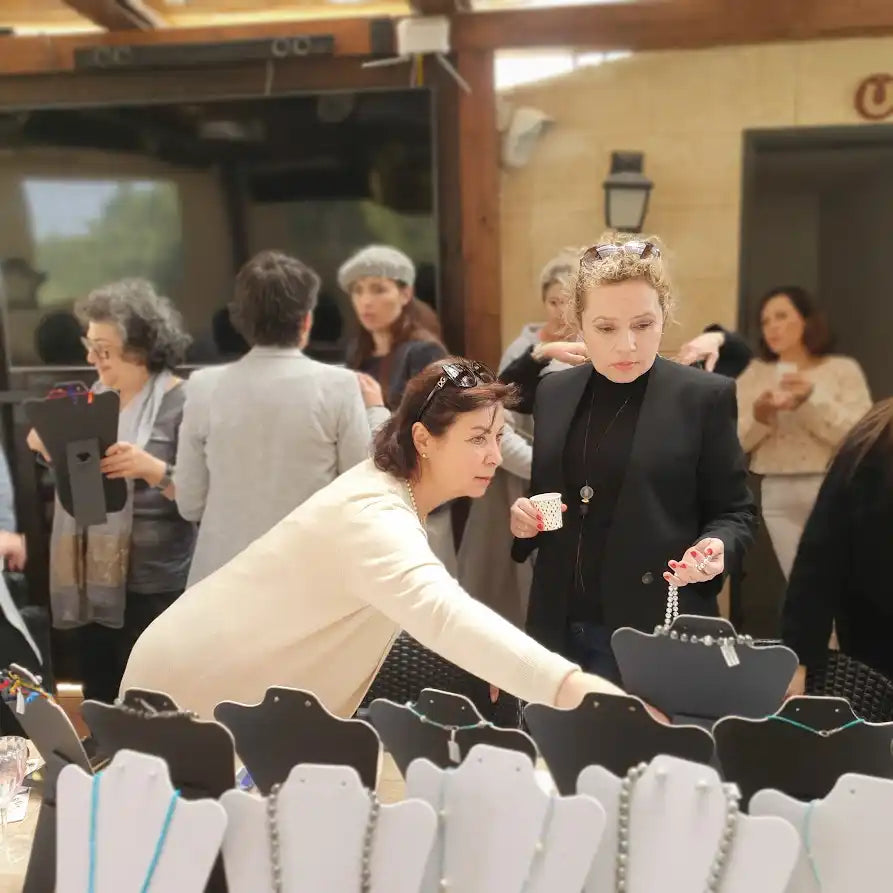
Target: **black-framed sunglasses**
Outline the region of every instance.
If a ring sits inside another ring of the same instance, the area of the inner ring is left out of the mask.
[[[443,365],[443,372],[427,397],[417,415],[417,422],[421,420],[436,394],[448,384],[463,389],[471,388],[496,381],[496,375],[486,366],[476,361],[471,361],[467,363],[448,363]]]
[[[621,244],[615,244],[611,243],[592,246],[585,251],[582,257],[582,261],[591,260],[604,260],[614,255],[624,253],[633,255],[643,259],[650,257],[660,258],[661,250],[653,242],[642,240],[631,240]]]

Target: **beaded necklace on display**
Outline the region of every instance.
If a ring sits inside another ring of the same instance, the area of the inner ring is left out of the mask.
[[[678,586],[669,583],[664,624],[655,626],[654,634],[660,636],[667,636],[671,639],[694,644],[700,643],[709,646],[716,644],[722,647],[734,645],[748,645],[753,644],[753,638],[748,635],[739,635],[726,637],[709,635],[697,636],[669,629],[678,616]]]
[[[615,868],[615,893],[627,893],[627,872],[629,863],[631,838],[630,829],[631,806],[636,784],[648,768],[646,763],[640,763],[630,769],[622,780],[618,812],[618,838]],[[723,784],[722,788],[726,802],[725,816],[718,846],[710,867],[704,889],[704,893],[717,893],[720,888],[738,825],[740,793],[734,784]]]
[[[266,811],[267,830],[270,847],[272,885],[274,893],[283,893],[282,878],[281,848],[279,831],[278,804],[281,784],[273,785],[267,798]],[[362,851],[360,893],[370,893],[372,886],[372,856],[381,804],[376,793],[370,792],[370,810],[364,834]]]
[[[405,706],[421,722],[451,733],[448,743],[448,756],[453,763],[460,763],[462,758],[456,735],[460,731],[464,731],[476,729],[493,727],[492,723],[481,718],[473,723],[458,725],[444,724],[431,719],[416,709],[412,702],[407,702]]]
[[[678,587],[671,583],[668,587],[667,601],[665,615],[665,628],[669,628],[678,615]]]
[[[770,720],[777,721],[814,734],[824,738],[830,737],[840,732],[850,728],[864,724],[865,720],[861,718],[855,718],[833,729],[816,729],[785,716],[776,714],[766,717]]]
[[[673,640],[695,644],[699,643],[708,646],[717,645],[721,647],[729,645],[748,645],[753,643],[753,638],[748,635],[722,636],[714,636],[710,635],[698,636],[693,634],[681,633],[675,630],[669,630],[664,626],[656,626],[653,634],[660,636],[666,636]]]
[[[91,809],[89,818],[88,859],[88,872],[87,893],[95,893],[98,858],[98,836],[97,827],[98,823],[100,782],[103,773],[98,773],[93,776],[91,791]],[[161,829],[144,879],[140,887],[140,893],[148,893],[162,855],[176,807],[180,798],[180,790],[175,790],[171,796],[163,821]]]
[[[116,709],[123,713],[140,718],[163,719],[167,719],[180,717],[196,719],[198,715],[191,711],[181,710],[177,709],[173,710],[157,710],[153,708],[145,701],[139,701],[143,705],[142,709],[125,703],[119,699],[114,704]]]

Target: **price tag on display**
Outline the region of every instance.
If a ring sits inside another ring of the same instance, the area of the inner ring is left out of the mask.
[[[461,754],[461,750],[457,741],[456,740],[456,730],[452,729],[448,744],[448,756],[451,762],[457,764],[461,763],[462,758]]]
[[[740,661],[734,643],[730,640],[726,640],[721,644],[720,649],[728,667],[734,667],[739,665]]]

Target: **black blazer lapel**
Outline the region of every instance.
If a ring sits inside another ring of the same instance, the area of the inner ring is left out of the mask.
[[[674,414],[673,409],[676,404],[672,397],[672,383],[666,373],[668,361],[658,356],[653,365],[636,425],[629,462],[618,498],[607,544],[609,556],[616,542],[629,542],[630,533],[637,525],[644,507],[643,500],[646,488],[642,470],[649,467],[648,455],[659,449],[674,430]],[[607,566],[611,563],[606,560],[603,566]]]

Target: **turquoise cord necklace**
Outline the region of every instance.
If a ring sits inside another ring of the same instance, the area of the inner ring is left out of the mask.
[[[837,728],[829,730],[819,729],[815,729],[809,726],[784,716],[778,715],[770,715],[769,719],[781,722],[826,738],[852,727],[863,724],[865,722],[862,718],[857,718],[850,721]]]
[[[99,804],[99,787],[101,772],[93,776],[91,792],[91,807],[89,825],[89,852],[87,893],[96,893],[97,852],[98,848],[97,833],[97,823]],[[140,893],[148,893],[153,878],[161,858],[168,833],[175,809],[180,796],[179,790],[175,790],[172,795],[166,811],[162,826],[145,878],[140,888]]]
[[[823,887],[813,853],[811,835],[811,824],[815,805],[819,801],[811,801],[807,806],[804,818],[803,831],[803,845],[811,873],[820,891]],[[864,719],[856,718],[836,728],[828,730],[816,729],[784,716],[773,715],[768,718],[779,721],[800,729],[826,738],[852,727],[864,724]]]

